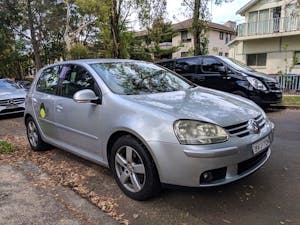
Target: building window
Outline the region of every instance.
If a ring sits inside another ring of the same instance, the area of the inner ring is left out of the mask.
[[[296,51],[298,52],[295,52],[295,56],[294,61],[295,59],[295,65],[300,65],[300,51]]]
[[[188,52],[181,52],[181,57],[185,57],[188,56]]]
[[[219,52],[219,56],[223,56],[223,53],[221,52]]]
[[[226,43],[230,42],[231,40],[231,34],[230,33],[226,33]]]
[[[225,53],[225,57],[228,57],[228,53]]]
[[[223,40],[224,38],[224,33],[222,32],[220,32],[219,35],[220,40]]]
[[[267,56],[267,54],[265,53],[262,53],[258,54],[247,54],[247,65],[250,66],[266,66]]]
[[[181,40],[184,42],[190,42],[191,40],[191,39],[188,34],[188,31],[182,31],[181,34]]]

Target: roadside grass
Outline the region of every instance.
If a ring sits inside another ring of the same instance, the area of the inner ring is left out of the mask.
[[[9,143],[5,141],[0,141],[0,154],[5,154],[12,153],[17,150],[16,149],[13,145],[12,145]]]
[[[299,106],[300,106],[300,95],[298,96],[283,96],[282,103],[282,105]]]

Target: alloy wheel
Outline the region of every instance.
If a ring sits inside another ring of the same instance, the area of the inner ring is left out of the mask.
[[[115,167],[117,175],[118,178],[123,186],[128,190],[135,193],[141,191],[145,183],[146,179],[145,167],[143,161],[141,157],[135,149],[129,146],[121,146],[117,151],[115,157]]]
[[[27,127],[28,137],[31,145],[35,147],[38,145],[38,133],[37,128],[34,122],[33,121],[29,121]]]

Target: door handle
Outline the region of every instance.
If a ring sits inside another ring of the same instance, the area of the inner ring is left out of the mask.
[[[63,110],[63,106],[59,105],[57,105],[56,108],[57,111],[60,112]]]

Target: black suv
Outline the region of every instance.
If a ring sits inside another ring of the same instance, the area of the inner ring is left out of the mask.
[[[264,107],[269,105],[281,102],[282,98],[282,92],[277,81],[273,78],[265,74],[258,72],[238,61],[230,58],[219,56],[195,56],[191,57],[187,57],[183,58],[159,61],[157,64],[167,68],[176,72],[191,81],[201,86],[215,89],[239,95],[250,99]]]

